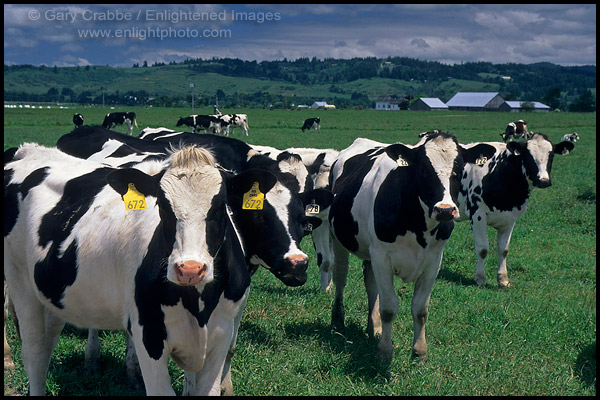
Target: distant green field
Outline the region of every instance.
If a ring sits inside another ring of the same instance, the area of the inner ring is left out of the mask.
[[[347,329],[339,334],[330,330],[330,317],[333,295],[319,290],[319,276],[310,239],[306,237],[301,245],[311,258],[308,283],[298,288],[285,287],[264,269],[256,273],[242,322],[231,371],[236,395],[371,395],[456,396],[485,395],[596,396],[596,114],[553,113],[401,112],[362,111],[354,110],[304,111],[223,109],[223,113],[244,112],[249,115],[249,137],[241,137],[238,129],[232,136],[252,143],[280,147],[346,148],[358,136],[385,142],[417,143],[418,133],[436,128],[455,134],[462,143],[477,141],[498,141],[507,123],[519,119],[527,120],[529,129],[545,133],[556,143],[564,133],[578,132],[581,137],[571,155],[554,157],[551,188],[534,190],[526,213],[515,225],[508,258],[508,273],[513,287],[503,291],[496,286],[495,230],[489,229],[490,253],[487,259],[487,287],[479,288],[472,283],[477,260],[468,223],[457,223],[444,252],[441,270],[432,293],[426,334],[429,350],[427,362],[417,362],[410,358],[413,330],[410,308],[413,286],[396,279],[395,286],[401,305],[393,326],[394,358],[388,369],[379,368],[375,355],[376,343],[366,337],[367,304],[360,261],[352,256],[345,299]],[[47,385],[49,395],[144,395],[144,390],[127,388],[124,370],[124,333],[102,331],[102,374],[90,378],[82,371],[86,332],[68,327],[63,333],[52,360]],[[69,109],[4,109],[4,149],[30,141],[52,146],[60,136],[72,130],[72,113],[82,112],[88,124],[100,124],[108,108],[77,108]],[[26,395],[28,379],[23,371],[19,345],[12,321],[6,327],[17,370],[4,373],[4,395]],[[130,108],[138,114],[138,128],[163,126],[174,129],[178,117],[191,114],[188,109]],[[321,117],[321,134],[299,130],[305,117]],[[176,391],[181,392],[184,373],[171,362],[170,369]],[[197,109],[196,113],[212,113],[212,109]]]

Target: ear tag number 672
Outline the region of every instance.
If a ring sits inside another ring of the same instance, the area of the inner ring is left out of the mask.
[[[146,209],[146,201],[144,195],[138,191],[133,183],[128,183],[128,190],[126,194],[121,197],[124,202],[125,208],[128,211]]]

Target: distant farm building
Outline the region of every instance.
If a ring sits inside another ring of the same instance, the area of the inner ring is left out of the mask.
[[[396,111],[400,110],[400,105],[406,102],[406,100],[407,99],[388,96],[376,102],[376,110],[383,110]]]
[[[459,92],[446,103],[450,110],[473,111],[499,111],[499,108],[505,101],[498,92]]]
[[[311,106],[311,108],[315,109],[320,108],[324,108],[328,105],[327,102],[323,101],[315,101]]]
[[[448,110],[450,108],[438,98],[420,98],[411,105],[410,110],[419,111]]]
[[[542,103],[533,101],[506,101],[499,107],[499,111],[506,112],[525,112],[529,111],[542,112],[550,112],[550,107]]]

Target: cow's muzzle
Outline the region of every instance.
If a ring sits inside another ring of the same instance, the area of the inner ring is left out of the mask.
[[[174,267],[175,273],[176,283],[182,286],[191,286],[196,285],[200,283],[206,279],[208,269],[207,265],[203,263],[199,263],[195,261],[187,261],[185,262],[175,263]]]
[[[307,280],[307,275],[306,271],[308,266],[308,257],[301,255],[295,255],[293,256],[289,256],[285,258],[285,268],[281,273],[275,275],[287,286],[295,287],[303,285]]]
[[[542,178],[534,182],[534,186],[538,187],[539,188],[546,188],[551,186],[551,180],[547,178]]]
[[[436,221],[443,222],[447,222],[451,221],[458,216],[458,211],[456,206],[445,204],[441,204],[434,207],[434,217]]]

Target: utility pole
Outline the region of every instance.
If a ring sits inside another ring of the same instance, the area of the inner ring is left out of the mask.
[[[194,113],[194,87],[195,87],[194,83],[190,83],[190,87],[192,90],[192,116]]]

